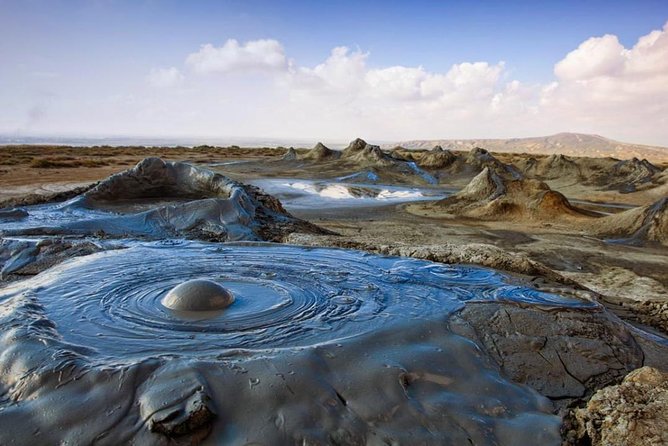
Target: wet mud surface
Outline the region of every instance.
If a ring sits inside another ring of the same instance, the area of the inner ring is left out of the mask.
[[[494,302],[598,312],[600,305],[572,296],[553,294],[532,289],[490,269],[468,266],[450,266],[408,258],[376,256],[355,251],[266,244],[215,244],[176,242],[134,243],[130,248],[103,252],[70,260],[31,279],[17,282],[0,290],[3,347],[1,383],[7,400],[0,406],[0,439],[16,444],[63,441],[76,433],[84,438],[131,439],[139,444],[158,444],[172,437],[200,435],[200,429],[213,430],[207,442],[253,440],[282,444],[305,438],[328,445],[334,437],[347,444],[371,443],[375,436],[388,440],[417,439],[430,445],[475,439],[475,444],[512,444],[537,435],[549,444],[558,444],[558,417],[553,416],[551,403],[530,388],[503,380],[493,361],[471,341],[447,330],[447,317],[471,302]],[[161,305],[162,299],[174,286],[195,278],[204,278],[222,283],[236,298],[226,309],[215,312],[175,312]],[[71,420],[73,407],[90,390],[90,413]],[[19,433],[11,422],[27,416],[36,433]],[[98,410],[122,407],[111,426]],[[275,421],[257,431],[258,411]],[[49,417],[40,415],[49,406]]]
[[[447,196],[448,192],[442,188],[401,186],[366,183],[348,183],[344,181],[329,181],[323,180],[317,181],[301,179],[266,179],[252,181],[251,184],[256,185],[264,191],[280,199],[284,206],[290,210],[309,210],[335,208],[348,208],[382,206],[407,202],[437,200]]]
[[[618,247],[595,239],[500,224],[430,218],[404,213],[406,202],[438,200],[453,193],[413,161],[397,159],[358,139],[348,148],[346,172],[307,179],[262,176],[262,162],[217,161],[217,168],[254,171],[247,182],[181,163],[149,159],[61,203],[44,203],[3,210],[0,217],[2,275],[0,289],[0,444],[369,444],[474,444],[479,445],[560,444],[563,413],[642,364],[665,368],[668,356],[664,334],[631,326],[609,312],[612,289],[631,294],[641,285],[652,296],[662,294],[666,283],[663,248]],[[170,298],[204,280],[204,305]],[[652,317],[640,320],[661,327],[666,310],[648,296]],[[269,169],[310,163],[302,158],[277,162]],[[620,284],[640,269],[652,275]],[[315,148],[312,156],[335,156]],[[260,240],[290,242],[296,245],[264,243]],[[328,161],[334,174],[337,160]],[[406,175],[406,182],[391,181]]]

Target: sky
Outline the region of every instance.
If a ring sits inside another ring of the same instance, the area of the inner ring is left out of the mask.
[[[0,0],[0,134],[19,136],[116,136],[202,138],[249,137],[346,141],[359,136],[372,141],[453,138],[500,138],[547,135],[562,132],[592,133],[624,141],[668,146],[668,1],[658,1],[402,1],[245,1]]]

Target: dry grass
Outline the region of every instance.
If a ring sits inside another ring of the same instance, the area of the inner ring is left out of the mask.
[[[92,168],[119,165],[125,166],[134,164],[146,157],[154,156],[172,160],[190,159],[194,162],[214,162],[222,159],[247,157],[252,158],[279,157],[284,154],[285,149],[261,148],[241,148],[237,146],[226,147],[200,146],[191,148],[187,147],[150,147],[134,146],[122,147],[100,146],[89,147],[17,145],[0,147],[0,166],[23,166],[36,169],[78,168]]]
[[[30,168],[73,168],[86,167],[90,168],[107,166],[111,163],[105,160],[79,159],[68,157],[63,157],[61,158],[33,158],[30,164]]]

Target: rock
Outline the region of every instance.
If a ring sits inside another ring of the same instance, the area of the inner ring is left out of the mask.
[[[628,374],[619,385],[610,386],[597,391],[584,408],[576,409],[574,415],[577,428],[576,437],[579,441],[594,446],[656,446],[668,444],[668,374],[651,367],[642,367]]]
[[[188,436],[200,440],[208,435],[216,415],[205,378],[195,370],[178,362],[164,366],[154,372],[152,376],[144,382],[138,390],[141,415],[151,432],[157,433],[172,437]]]
[[[450,321],[451,328],[457,333],[479,340],[486,350],[498,363],[505,374],[517,382],[526,384],[553,400],[558,406],[563,407],[622,377],[631,370],[642,365],[643,353],[623,323],[603,311],[573,311],[566,309],[550,312],[534,307],[520,307],[516,305],[491,303],[469,304]]]

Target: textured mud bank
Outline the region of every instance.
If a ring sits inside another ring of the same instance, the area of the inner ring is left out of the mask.
[[[354,251],[294,247],[281,245],[218,245],[189,242],[159,242],[72,259],[36,277],[6,287],[0,291],[2,333],[0,427],[0,444],[23,444],[72,442],[110,444],[132,441],[136,444],[194,443],[267,444],[384,444],[388,442],[436,444],[522,444],[540,439],[544,444],[560,444],[560,417],[553,415],[554,405],[529,386],[510,382],[484,344],[452,331],[447,324],[453,314],[482,301],[520,309],[524,305],[575,313],[584,319],[600,317],[601,306],[573,296],[546,293],[520,285],[511,278],[485,268],[442,265],[414,259],[375,256]],[[222,312],[183,316],[160,306],[161,298],[178,283],[195,278],[207,278],[224,284],[235,295],[235,302]],[[632,355],[636,348],[621,329],[609,331],[621,351]],[[610,368],[608,356],[595,359]]]
[[[3,234],[13,236],[38,235],[94,235],[98,236],[160,238],[183,237],[225,241],[252,240],[280,241],[284,236],[292,232],[325,233],[322,229],[290,215],[274,197],[264,194],[257,188],[236,182],[219,174],[184,163],[165,162],[158,158],[147,158],[131,169],[109,177],[93,188],[61,205],[46,205],[26,209],[28,219],[17,224],[4,225]]]

